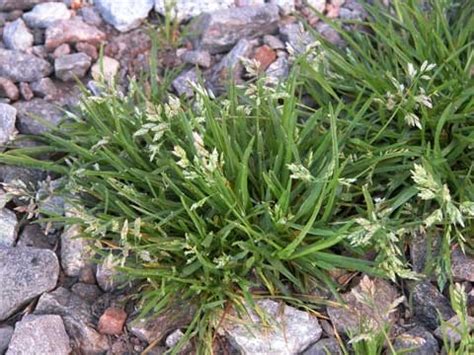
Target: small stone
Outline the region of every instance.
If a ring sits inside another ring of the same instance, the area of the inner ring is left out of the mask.
[[[106,258],[103,262],[97,265],[96,275],[96,279],[99,286],[103,291],[107,292],[111,292],[117,289],[121,285],[120,274],[115,268],[110,261],[111,260]]]
[[[14,328],[10,326],[0,326],[0,354],[4,354],[7,349],[14,331]]]
[[[65,43],[59,46],[53,51],[52,56],[53,59],[56,59],[69,54],[71,53],[71,48],[69,44]]]
[[[413,271],[420,273],[424,273],[429,270],[432,265],[429,261],[434,259],[439,255],[441,244],[441,240],[438,236],[434,236],[428,235],[424,232],[417,231],[411,234],[411,237],[409,241],[410,251],[410,255],[412,266]]]
[[[17,247],[29,247],[41,249],[48,249],[53,250],[55,245],[55,241],[53,238],[49,238],[43,231],[39,224],[27,224],[23,229],[19,236],[19,239],[17,243]]]
[[[113,0],[95,0],[94,3],[97,8],[104,19],[118,30],[122,32],[126,32],[132,29],[139,27],[143,20],[146,19],[154,4],[154,0],[123,0],[119,1]]]
[[[38,80],[44,77],[49,76],[52,72],[52,67],[46,60],[36,57],[36,56],[19,51],[0,49],[0,76],[11,80],[14,82],[29,82]]]
[[[338,342],[335,338],[326,338],[320,340],[311,346],[300,355],[341,355],[343,354],[341,350],[340,346]]]
[[[195,68],[192,68],[182,73],[173,80],[172,85],[178,96],[184,96],[189,98],[193,96],[194,94],[192,83],[198,83],[198,74]]]
[[[0,208],[0,247],[12,247],[16,239],[18,222],[17,218],[14,212],[9,210],[5,208]]]
[[[275,353],[298,354],[304,350],[311,344],[319,340],[322,334],[322,330],[317,319],[309,313],[301,311],[287,305],[268,299],[262,299],[255,302],[257,306],[266,317],[265,326],[262,325],[263,321],[254,310],[248,308],[249,319],[246,318],[241,321],[234,321],[228,317],[224,320],[222,329],[226,334],[230,342],[236,346],[244,354],[271,354]]]
[[[91,65],[91,58],[83,53],[74,53],[56,59],[54,64],[55,68],[55,76],[64,81],[72,81],[76,80],[85,76],[87,72]]]
[[[171,10],[170,16],[180,22],[187,19],[197,16],[203,13],[213,12],[234,7],[235,3],[235,0],[211,0],[201,1],[177,0],[173,2],[174,7]],[[164,16],[168,16],[167,5],[167,0],[155,0],[155,10],[159,13]]]
[[[23,99],[27,101],[31,100],[34,96],[34,94],[29,84],[25,82],[21,82],[19,85],[21,95]]]
[[[293,50],[297,54],[301,54],[305,53],[308,46],[312,44],[316,40],[306,31],[305,31],[302,25],[298,23],[291,23],[281,26],[280,27],[280,33],[282,38]]]
[[[0,321],[4,320],[13,314],[21,307],[36,297],[54,288],[56,285],[59,274],[59,263],[55,254],[51,251],[42,249],[24,248],[0,248],[0,285],[3,285],[0,289]]]
[[[266,71],[267,76],[277,82],[285,79],[288,77],[290,66],[287,58],[283,56],[280,56],[270,65]]]
[[[465,254],[458,248],[453,251],[451,256],[452,260],[451,271],[452,269],[452,274],[455,279],[459,281],[467,281],[474,282],[474,258],[471,257]]]
[[[183,62],[195,65],[197,65],[204,68],[209,68],[211,65],[212,59],[210,54],[208,51],[196,50],[193,50],[189,51],[185,51],[180,57],[183,61]]]
[[[93,61],[97,60],[98,56],[98,52],[96,47],[88,43],[84,42],[80,42],[75,45],[76,49],[78,52],[82,52],[88,55]]]
[[[42,59],[46,59],[45,60],[48,58],[48,54],[44,45],[34,45],[31,50],[32,54]]]
[[[449,343],[453,343],[455,344],[459,343],[462,339],[462,334],[463,330],[462,328],[461,321],[457,314],[450,319],[446,321],[446,323],[440,325],[434,332],[436,337],[441,340],[447,339]],[[466,315],[467,331],[470,334],[474,329],[474,318]]]
[[[304,1],[308,7],[309,6],[313,9],[321,13],[325,10],[326,4],[326,0],[304,0]]]
[[[96,285],[83,283],[81,282],[82,283],[77,283],[72,286],[71,291],[86,301],[92,304],[93,303],[101,296],[102,296],[102,291]]]
[[[56,96],[57,92],[57,90],[56,86],[53,81],[49,78],[43,78],[39,80],[31,83],[31,90],[32,88],[34,94],[39,97],[42,98],[50,99]]]
[[[99,45],[104,41],[106,37],[104,33],[95,27],[87,24],[82,21],[75,19],[71,19],[69,20],[63,20],[57,21],[47,28],[45,35],[46,36],[45,45],[46,49],[50,51],[64,43],[69,43],[86,42],[95,45]]]
[[[8,49],[15,50],[20,50],[24,51],[33,46],[34,38],[33,36],[26,26],[22,19],[17,19],[17,20],[8,24],[4,27],[3,34],[3,39],[5,44]]]
[[[42,99],[36,98],[26,102],[21,101],[14,104],[14,107],[18,110],[17,119],[17,126],[21,134],[27,134],[38,135],[49,131],[51,129],[39,121],[34,117],[40,117],[51,125],[56,126],[62,121],[63,113],[57,106]]]
[[[179,329],[177,329],[168,336],[166,337],[165,344],[168,348],[171,348],[177,345],[178,343],[184,335],[184,333]]]
[[[281,49],[282,50],[286,49],[285,45],[278,37],[271,35],[265,35],[263,38],[263,43],[275,50]]]
[[[254,38],[275,32],[278,26],[279,14],[278,7],[271,4],[267,4],[262,6],[246,7],[215,11],[215,12],[203,14],[196,18],[191,24],[189,29],[190,37],[196,48],[209,51],[212,54],[225,52],[231,49],[240,39],[247,38]]]
[[[0,147],[4,145],[8,142],[13,138],[16,131],[15,126],[17,111],[14,107],[4,103],[0,103]]]
[[[265,4],[265,0],[235,0],[235,5],[238,7],[252,6],[261,5]]]
[[[39,3],[48,1],[50,0],[1,0],[0,3],[0,11],[5,11],[22,10],[26,10],[30,9],[35,5]]]
[[[84,22],[90,25],[95,26],[97,27],[102,25],[103,21],[98,11],[95,7],[87,7],[87,6],[81,8],[78,13],[83,18]]]
[[[58,20],[66,20],[71,17],[71,13],[65,4],[60,2],[46,2],[35,6],[32,11],[25,13],[23,16],[24,21],[32,28],[42,28],[44,29],[48,27]]]
[[[14,332],[6,355],[42,354],[68,355],[71,351],[69,343],[69,338],[67,334],[61,317],[56,315],[26,315],[21,321],[16,323]]]
[[[118,335],[122,334],[124,325],[127,318],[127,313],[122,309],[112,307],[108,307],[102,315],[99,320],[98,326],[98,330],[101,334],[114,335]]]
[[[120,63],[115,59],[107,56],[103,56],[99,61],[94,64],[91,69],[91,74],[94,80],[99,81],[104,80],[108,83],[112,83],[116,77],[118,72],[120,68]]]
[[[321,22],[318,22],[316,26],[316,30],[329,42],[337,46],[342,47],[345,45],[345,41],[344,41],[339,33],[332,27],[329,24]]]
[[[427,355],[438,354],[439,350],[438,343],[434,336],[423,327],[421,326],[417,326],[408,331],[401,334],[396,337],[393,343],[393,348],[398,352],[409,355]]]
[[[254,59],[259,63],[259,70],[264,71],[275,61],[277,57],[275,52],[272,48],[267,45],[263,45],[263,46],[258,47],[255,51],[253,58]]]
[[[6,78],[0,77],[0,97],[5,97],[11,100],[12,101],[17,101],[19,98],[19,91],[16,85],[10,80]]]
[[[278,6],[284,15],[288,15],[294,12],[295,12],[295,0],[270,0],[269,2]]]
[[[82,230],[80,225],[72,225],[65,229],[61,236],[61,265],[66,275],[72,277],[78,277],[82,269],[86,267],[91,261],[91,250],[89,249],[91,242],[83,237],[81,236]]]
[[[96,280],[95,276],[96,270],[96,265],[94,264],[89,264],[82,268],[79,275],[79,281],[84,283],[91,284],[96,284]]]

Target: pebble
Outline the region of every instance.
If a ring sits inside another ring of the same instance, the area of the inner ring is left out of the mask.
[[[336,339],[331,337],[332,338],[325,338],[320,340],[311,346],[300,355],[341,355],[343,354],[340,347],[339,343]]]
[[[428,262],[439,255],[441,244],[441,238],[435,236],[427,235],[425,232],[417,231],[411,234],[411,238],[409,239],[410,255],[411,262],[413,271],[419,273],[423,273],[427,271],[432,267],[432,263]]]
[[[102,297],[102,292],[98,287],[97,285],[80,282],[75,284],[70,288],[72,292],[91,304],[95,302],[101,295]]]
[[[174,0],[174,7],[169,15],[173,18],[180,22],[199,15],[203,13],[208,13],[230,8],[234,7],[235,3],[235,0],[202,0],[198,1],[180,0]],[[167,0],[155,0],[155,11],[166,17],[167,14]]]
[[[167,336],[165,340],[165,344],[167,348],[172,348],[178,344],[178,343],[184,335],[184,333],[179,329],[178,329],[174,331],[169,335]]]
[[[123,309],[112,307],[108,307],[102,315],[99,320],[98,326],[98,330],[101,334],[114,335],[118,335],[122,334],[124,325],[127,318],[127,313]]]
[[[284,43],[279,39],[281,38],[271,35],[265,35],[263,38],[263,43],[275,50],[283,50],[286,48]]]
[[[465,254],[458,248],[453,251],[451,256],[452,262],[451,268],[453,277],[459,281],[465,281],[474,282],[474,258],[469,256]]]
[[[69,44],[65,43],[63,44],[62,44],[53,50],[52,57],[54,59],[67,55],[71,53],[71,48]]]
[[[82,52],[88,55],[93,61],[97,60],[99,55],[98,52],[97,48],[95,46],[85,42],[80,42],[75,45],[77,52]]]
[[[6,78],[0,77],[0,97],[5,97],[11,100],[11,101],[15,101],[19,99],[19,91],[16,85],[10,80]]]
[[[57,92],[57,90],[56,86],[53,81],[49,78],[47,77],[31,83],[31,87],[35,95],[41,98],[51,99],[56,96]]]
[[[121,282],[119,278],[120,278],[120,274],[114,267],[110,262],[109,263],[107,258],[102,262],[97,265],[96,275],[96,279],[99,286],[102,290],[106,292],[110,292],[116,290],[118,286],[120,286]]]
[[[430,355],[439,353],[439,348],[438,343],[434,336],[423,327],[421,326],[417,326],[399,335],[394,339],[393,344],[393,348],[398,352],[409,355]]]
[[[91,58],[84,53],[75,53],[60,57],[56,59],[54,64],[55,72],[56,77],[57,77],[63,81],[74,81],[85,76],[87,72],[91,65]]]
[[[280,33],[281,37],[292,49],[296,54],[300,54],[305,53],[308,46],[314,42],[314,38],[306,31],[304,29],[300,23],[291,23],[280,26]]]
[[[191,50],[189,51],[185,51],[180,57],[183,61],[184,62],[190,64],[197,65],[204,68],[208,68],[210,67],[212,62],[212,58],[209,52],[208,51],[198,50]]]
[[[29,248],[0,248],[0,285],[3,285],[0,289],[0,321],[4,320],[14,313],[21,307],[36,297],[54,288],[57,282],[59,274],[59,263],[55,254],[49,250]]]
[[[65,4],[60,2],[45,2],[47,3],[42,3],[35,6],[32,11],[25,13],[23,16],[24,21],[32,28],[42,28],[44,29],[48,27],[58,20],[67,20],[71,17],[71,13]]]
[[[68,20],[63,20],[57,21],[47,28],[45,35],[46,36],[45,43],[46,50],[53,50],[60,45],[64,43],[69,43],[86,42],[95,45],[101,44],[106,39],[105,33],[101,31],[97,28],[77,19],[72,19]]]
[[[111,84],[114,80],[120,68],[120,63],[116,59],[106,56],[104,56],[92,66],[91,71],[92,78],[97,81],[105,80],[107,83]]]
[[[0,247],[12,247],[15,242],[17,234],[18,221],[16,216],[14,212],[6,208],[0,208]],[[1,122],[1,115],[0,120]]]
[[[447,337],[448,342],[456,344],[460,342],[462,338],[461,320],[457,314],[448,320],[447,320],[445,324],[441,324],[434,332],[435,336],[439,339],[442,340]],[[470,334],[474,329],[474,317],[469,317],[471,316],[466,315],[467,331]]]
[[[81,237],[82,230],[80,225],[73,225],[68,227],[67,227],[61,235],[61,265],[66,275],[72,277],[78,277],[83,269],[91,263],[91,251],[89,247],[92,241]]]
[[[4,354],[7,349],[14,331],[14,328],[10,326],[0,326],[0,354]]]
[[[44,77],[49,76],[52,72],[52,66],[45,60],[37,57],[31,54],[28,54],[20,51],[0,49],[0,77],[4,77],[14,82],[29,82],[38,80]]]
[[[11,137],[13,137],[16,131],[15,126],[17,111],[13,106],[4,103],[0,103],[0,147],[10,141]],[[0,235],[2,233],[0,230]]]
[[[94,2],[95,6],[99,11],[105,21],[114,26],[118,30],[122,32],[126,32],[139,27],[143,20],[147,18],[148,14],[154,6],[154,0],[123,0],[119,1],[113,0],[95,0]]]
[[[63,321],[60,316],[54,315],[26,315],[22,320],[16,323],[14,332],[9,345],[6,355],[51,354],[58,355],[68,355],[71,351],[69,343],[69,338],[66,332]]]
[[[30,83],[22,82],[19,85],[19,87],[21,95],[22,98],[27,101],[31,100],[34,96],[34,94],[29,84]]]
[[[265,45],[258,47],[255,51],[253,58],[255,60],[259,63],[259,69],[260,71],[264,71],[275,61],[277,57],[276,53],[271,47],[267,45]]]
[[[9,23],[4,27],[3,34],[3,40],[7,48],[13,50],[19,50],[24,51],[33,46],[34,38],[22,19],[18,19],[13,22]]]
[[[178,96],[184,96],[189,98],[194,96],[194,91],[191,83],[198,83],[199,80],[198,75],[196,68],[192,68],[182,72],[173,80],[172,85]]]
[[[268,68],[266,71],[267,76],[275,81],[278,81],[283,80],[287,78],[289,73],[290,67],[287,57],[283,56],[279,56]]]
[[[32,100],[27,102],[21,101],[14,104],[14,107],[18,110],[17,119],[17,126],[21,134],[28,134],[37,135],[50,131],[49,127],[39,121],[34,119],[34,117],[40,117],[50,125],[57,126],[62,121],[63,113],[57,106],[42,99],[35,98]]]

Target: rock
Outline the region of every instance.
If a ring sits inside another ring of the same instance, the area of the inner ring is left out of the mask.
[[[120,279],[121,277],[120,273],[116,270],[110,258],[106,258],[103,262],[97,265],[96,275],[96,279],[99,286],[103,291],[108,292],[115,291],[122,283]]]
[[[413,306],[414,317],[422,324],[432,331],[440,325],[439,318],[440,316],[444,321],[452,318],[455,314],[449,303],[448,299],[439,292],[437,288],[427,281],[423,281],[415,285],[412,290],[411,295]]]
[[[21,321],[16,323],[14,332],[6,355],[46,354],[67,355],[72,351],[69,344],[69,338],[67,334],[61,317],[56,315],[26,315]]]
[[[72,277],[79,277],[81,270],[91,263],[92,254],[90,248],[91,241],[82,237],[81,236],[82,230],[80,225],[72,225],[65,229],[61,236],[61,265],[66,275]]]
[[[302,355],[341,355],[343,354],[340,348],[338,341],[334,338],[328,338],[322,339],[310,346],[307,350],[302,353]]]
[[[451,266],[452,274],[455,280],[462,281],[467,281],[474,282],[474,258],[471,257],[465,254],[458,248],[452,252],[451,259],[453,260],[451,261],[452,265]]]
[[[259,69],[260,71],[264,71],[276,60],[277,56],[275,52],[272,48],[267,45],[265,45],[258,47],[255,51],[253,58],[255,60],[259,63]]]
[[[184,333],[179,329],[176,330],[166,337],[165,344],[167,348],[172,348],[178,344],[178,343],[184,335]]]
[[[98,287],[98,286],[92,284],[88,284],[80,282],[73,285],[71,289],[72,292],[91,304],[95,302],[102,294],[102,292]]]
[[[49,76],[52,72],[52,66],[45,60],[29,54],[18,51],[0,49],[0,76],[11,80],[14,82],[29,82],[38,80],[44,77]]]
[[[66,329],[71,338],[74,350],[79,353],[101,353],[107,351],[109,347],[106,336],[100,334],[89,325],[94,323],[93,319],[91,306],[77,295],[72,293],[64,288],[60,287],[52,292],[43,294],[40,298],[33,314],[56,314],[62,316],[64,323]]]
[[[34,96],[33,92],[29,84],[25,82],[23,82],[19,84],[20,92],[23,99],[27,101],[31,100]]]
[[[11,140],[14,136],[16,131],[15,126],[17,111],[14,107],[4,103],[0,103],[0,147],[4,145]]]
[[[395,338],[393,343],[393,347],[396,351],[407,355],[427,355],[438,354],[439,350],[438,343],[432,334],[425,329],[424,327],[420,326],[416,326],[408,331],[403,333],[399,335]]]
[[[142,21],[147,18],[148,14],[153,7],[154,3],[154,0],[123,0],[119,1],[111,0],[95,0],[94,3],[96,7],[104,19],[118,30],[122,32],[126,32],[132,29],[139,27]]]
[[[360,21],[365,20],[368,16],[367,12],[366,11],[362,5],[357,1],[353,0],[346,0],[344,3],[344,8],[343,6],[340,10],[340,18],[344,20],[356,20]]]
[[[81,8],[78,13],[83,18],[84,22],[92,26],[96,26],[97,27],[102,25],[103,21],[98,11],[95,7],[87,7],[87,6]]]
[[[99,320],[98,327],[98,331],[102,334],[114,335],[118,335],[122,334],[124,325],[127,318],[127,313],[122,309],[117,308],[113,307],[108,307],[102,315]]]
[[[290,67],[288,60],[285,56],[280,56],[270,65],[266,71],[267,76],[273,81],[277,82],[281,80],[283,80],[287,78],[289,73]]]
[[[0,354],[4,354],[7,349],[14,331],[14,328],[10,326],[0,326]]]
[[[44,45],[36,45],[32,47],[31,52],[34,55],[42,59],[48,59],[48,54]]]
[[[33,46],[34,38],[33,36],[26,26],[22,19],[17,19],[17,20],[8,24],[4,27],[3,34],[3,39],[5,44],[8,49],[15,50],[20,50],[24,51]]]
[[[115,79],[120,68],[120,63],[113,58],[107,56],[103,56],[100,60],[93,65],[91,69],[91,74],[94,80],[99,81],[104,80],[109,84],[113,83]]]
[[[49,78],[43,78],[39,80],[31,83],[31,90],[32,88],[34,94],[39,97],[42,98],[51,99],[56,96],[57,92],[57,90],[56,86],[53,81]]]
[[[63,115],[62,111],[54,105],[42,99],[36,98],[27,102],[18,102],[13,106],[18,110],[17,119],[17,124],[19,131],[23,134],[27,134],[38,135],[46,132],[51,129],[34,117],[39,117],[50,125],[57,126],[62,119]]]
[[[204,50],[208,50],[211,54],[225,52],[231,49],[240,39],[247,38],[253,38],[272,33],[277,30],[279,17],[278,6],[267,4],[262,6],[247,7],[224,10],[203,14],[196,18],[191,24],[189,30],[191,40],[194,42],[194,47]]]
[[[309,45],[311,45],[315,40],[308,32],[304,30],[302,24],[298,23],[291,23],[280,26],[280,34],[282,38],[293,51],[296,55],[305,53]]]
[[[203,13],[212,12],[230,8],[234,6],[236,0],[202,0],[198,1],[180,0],[175,0],[173,3],[173,8],[167,9],[168,0],[155,0],[155,11],[164,16],[170,16],[180,22],[187,19],[197,16]]]
[[[311,344],[320,339],[322,331],[317,318],[306,312],[301,311],[287,305],[268,299],[262,299],[255,302],[257,306],[266,317],[265,327],[262,325],[263,321],[254,310],[248,309],[249,318],[245,317],[242,321],[236,321],[231,319],[236,316],[234,313],[232,318],[228,317],[223,321],[222,329],[226,334],[230,342],[235,346],[244,354],[270,354],[274,353],[297,354],[301,352]]]
[[[199,80],[197,70],[193,68],[183,72],[173,80],[172,85],[178,96],[192,97],[194,95],[194,91],[191,83],[198,83]]]
[[[72,19],[68,20],[63,20],[57,21],[47,28],[45,35],[46,36],[45,43],[46,49],[50,51],[53,50],[60,45],[64,43],[69,43],[86,42],[94,45],[98,45],[106,39],[105,33],[104,33],[95,27],[87,24],[77,19]]]
[[[451,318],[445,323],[439,326],[434,332],[436,337],[441,340],[447,339],[448,343],[452,343],[456,344],[460,342],[462,338],[462,334],[463,330],[462,329],[461,321],[457,315]],[[467,331],[470,335],[474,329],[474,317],[469,317],[471,316],[466,315],[467,329],[468,327]]]
[[[0,77],[0,97],[5,97],[11,100],[11,101],[15,101],[19,99],[19,91],[15,84],[10,80],[6,78]]]
[[[27,224],[23,229],[18,239],[17,247],[29,247],[41,249],[47,249],[54,250],[56,240],[52,237],[46,236],[39,224]]]
[[[426,262],[435,259],[439,254],[440,249],[441,245],[441,238],[428,235],[424,232],[417,231],[411,235],[409,242],[410,250],[410,257],[413,271],[420,273],[424,273],[429,270],[432,264]]]
[[[294,12],[295,10],[295,0],[270,0],[269,2],[278,6],[282,12],[283,14],[287,15]]]
[[[91,65],[91,58],[83,53],[74,53],[56,59],[54,64],[55,68],[55,76],[64,81],[74,81],[85,76],[87,72]]]
[[[56,59],[63,56],[67,55],[71,53],[71,48],[69,44],[65,43],[59,46],[53,51],[52,56],[53,59]]]
[[[183,61],[184,62],[190,64],[197,65],[204,68],[209,68],[211,65],[212,59],[210,54],[208,51],[196,50],[192,50],[188,51],[185,51],[180,57]]]
[[[311,10],[315,10],[321,13],[325,10],[326,4],[326,0],[304,0],[305,4],[313,9]]]
[[[29,27],[34,28],[42,28],[44,29],[48,27],[58,20],[67,20],[71,17],[71,13],[65,4],[60,2],[45,2],[47,3],[42,3],[35,6],[32,11],[28,12],[23,15],[23,18]]]
[[[12,247],[15,242],[17,234],[17,230],[18,222],[17,218],[14,212],[8,209],[4,208],[0,208],[0,247]]]
[[[39,183],[39,187],[36,193],[35,198],[37,202],[38,208],[42,215],[51,216],[62,216],[65,214],[64,207],[65,203],[64,198],[61,194],[57,192],[64,184],[64,179],[58,178],[60,179],[51,180],[49,177],[47,180]]]
[[[51,251],[42,249],[24,248],[0,248],[0,285],[3,285],[0,289],[0,321],[4,320],[14,313],[21,307],[36,297],[54,288],[56,285],[59,274],[59,263],[55,254]]]
[[[381,329],[384,327],[386,322],[390,323],[394,323],[397,318],[396,312],[391,312],[391,308],[394,303],[400,296],[395,288],[387,282],[381,279],[371,279],[366,276],[364,276],[356,287],[352,291],[341,295],[342,298],[345,303],[345,307],[327,307],[327,312],[333,325],[338,332],[353,335],[357,334],[361,331],[360,327],[365,322],[372,322],[374,327]],[[370,306],[358,298],[358,293],[368,298],[374,305]]]
[[[82,52],[88,55],[93,61],[97,60],[99,55],[96,47],[88,43],[84,42],[80,42],[75,45],[76,49],[78,52]]]
[[[30,9],[35,5],[42,2],[51,1],[49,0],[0,0],[0,11],[5,11],[22,10],[26,10]]]
[[[337,46],[342,47],[346,44],[339,33],[332,27],[329,24],[321,22],[316,23],[316,29],[321,35],[323,37],[329,42]]]
[[[272,35],[265,35],[263,38],[263,43],[275,50],[283,50],[286,48],[284,43],[277,37]]]

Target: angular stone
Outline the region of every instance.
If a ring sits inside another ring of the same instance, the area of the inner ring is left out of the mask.
[[[57,90],[56,86],[53,81],[49,78],[44,78],[37,81],[31,83],[31,88],[33,91],[33,93],[37,96],[41,98],[52,99],[57,94]]]
[[[17,51],[0,49],[0,76],[11,80],[14,82],[29,82],[38,80],[44,77],[49,76],[52,72],[52,66],[45,60],[37,57],[33,55]]]
[[[11,101],[15,101],[19,99],[19,91],[16,85],[10,80],[6,78],[0,77],[0,97],[5,97],[11,100]]]
[[[71,16],[71,12],[64,3],[58,2],[46,2],[35,6],[32,11],[28,12],[23,15],[23,18],[30,28],[46,28],[53,24],[56,20],[68,20]]]
[[[63,20],[57,21],[47,28],[45,36],[46,36],[45,45],[46,49],[50,51],[64,43],[69,43],[86,42],[94,45],[98,45],[106,39],[105,33],[104,33],[95,27],[87,24],[82,21],[75,19],[71,19],[69,20]]]
[[[411,262],[413,271],[419,273],[423,273],[429,270],[432,265],[428,262],[432,260],[438,256],[440,250],[441,244],[441,240],[439,237],[435,237],[428,235],[424,232],[417,231],[411,235],[411,237],[409,241]]]
[[[104,80],[108,83],[112,83],[117,75],[120,68],[120,63],[115,59],[107,56],[103,56],[100,60],[93,65],[91,69],[91,74],[94,80],[101,81],[99,80]]]
[[[315,40],[304,28],[301,23],[291,23],[280,26],[280,34],[282,38],[293,51],[297,54],[302,54],[306,52],[308,46],[312,44]]]
[[[268,299],[263,299],[255,302],[257,306],[266,318],[266,326],[263,326],[263,321],[254,310],[248,309],[251,318],[244,318],[243,321],[236,321],[227,317],[223,323],[223,329],[231,343],[239,349],[244,354],[271,354],[276,353],[297,354],[303,351],[311,344],[319,340],[322,334],[322,330],[317,319],[309,313],[301,311],[287,305]]]
[[[211,54],[225,52],[231,49],[235,43],[244,38],[253,38],[272,33],[277,30],[279,17],[278,6],[267,4],[262,6],[247,7],[216,11],[217,12],[203,14],[194,20],[190,26],[189,32],[196,48],[208,50]]]
[[[8,49],[15,50],[26,50],[32,46],[34,41],[34,37],[28,29],[22,19],[18,19],[8,24],[4,27],[3,34],[3,39],[5,44]]]
[[[0,248],[0,289],[0,321],[5,319],[14,313],[21,307],[36,297],[54,288],[56,285],[59,274],[59,263],[55,254],[51,251],[42,249],[24,248]]]
[[[197,83],[199,79],[197,71],[194,67],[182,73],[173,80],[172,85],[178,96],[192,97],[194,94],[192,83]]]
[[[80,225],[72,225],[65,229],[61,236],[61,265],[66,275],[72,277],[78,277],[80,274],[82,269],[86,267],[91,261],[90,241],[82,237],[82,230]]]
[[[167,0],[155,0],[155,11],[164,16],[168,16],[168,10],[170,11],[169,16],[176,19],[178,21],[182,21],[199,15],[203,13],[212,12],[230,8],[235,6],[235,0],[202,0],[198,1],[180,0],[175,0],[173,8],[167,10]]]
[[[114,291],[122,284],[121,275],[115,268],[110,259],[106,258],[103,262],[97,265],[96,275],[96,279],[99,286],[102,290],[106,292],[110,292]]]
[[[290,67],[288,59],[284,56],[280,56],[267,68],[266,73],[268,77],[272,79],[272,81],[278,81],[283,80],[287,78],[289,73]]]
[[[271,35],[265,35],[263,38],[263,43],[275,50],[283,50],[286,48],[284,43],[278,37]]]
[[[78,13],[83,19],[87,24],[94,26],[101,26],[103,22],[103,21],[98,11],[95,7],[87,7],[87,6],[81,8]]]
[[[0,247],[12,247],[16,239],[18,222],[17,218],[14,212],[9,210],[5,208],[0,208]]]
[[[52,292],[43,294],[40,298],[33,314],[56,314],[62,316],[64,323],[66,329],[71,338],[72,343],[75,350],[80,353],[101,353],[107,351],[109,347],[106,336],[100,334],[94,329],[90,325],[94,323],[93,319],[91,306],[78,296],[64,288],[60,287]]]
[[[335,338],[326,338],[320,340],[311,346],[306,350],[301,355],[342,355],[342,351],[338,342]]]
[[[19,167],[2,165],[0,168],[0,181],[7,184],[11,184],[16,180],[21,180],[27,185],[31,186],[36,187],[37,182],[44,179],[45,175],[44,171],[41,170],[24,168]]]
[[[321,22],[316,23],[316,29],[321,35],[323,37],[329,42],[337,46],[342,47],[347,43],[342,39],[342,38],[338,31],[329,25],[329,24]]]
[[[56,242],[53,237],[48,237],[43,231],[39,224],[29,224],[25,226],[21,232],[17,243],[17,247],[29,247],[41,249],[45,249],[54,250],[55,242]]]
[[[427,355],[438,354],[439,348],[438,343],[434,336],[423,327],[421,326],[416,326],[408,331],[401,334],[396,337],[393,343],[393,348],[398,352],[409,355]]]
[[[451,256],[452,262],[451,268],[453,277],[457,280],[462,281],[467,281],[474,282],[474,258],[471,257],[465,254],[458,248],[453,251]]]
[[[192,51],[187,51],[185,52],[180,56],[183,61],[183,62],[195,65],[197,65],[204,68],[209,68],[211,65],[212,59],[210,54],[208,51],[196,50],[190,50]]]
[[[55,49],[52,54],[52,58],[56,59],[69,54],[71,53],[71,48],[69,44],[65,43],[63,44],[62,44]]]
[[[14,135],[16,131],[15,126],[17,111],[14,107],[4,103],[0,103],[0,147],[6,144]]]
[[[184,335],[184,333],[179,329],[176,330],[166,337],[165,344],[167,348],[171,348],[177,345],[178,343]]]
[[[10,326],[0,326],[0,354],[4,354],[7,349],[14,331],[14,328]]]
[[[50,130],[50,128],[39,120],[34,118],[40,118],[45,121],[50,125],[57,126],[63,118],[63,112],[58,107],[42,99],[36,98],[27,102],[18,102],[13,106],[18,110],[17,119],[17,125],[20,133],[25,134],[39,135]]]
[[[95,0],[94,3],[104,19],[118,30],[122,32],[125,32],[135,28],[139,27],[142,21],[147,18],[148,14],[153,7],[154,3],[154,0],[123,0],[119,1],[113,0]]]
[[[325,10],[326,4],[326,0],[304,0],[305,4],[310,7],[311,7],[312,10],[315,10],[321,13]]]
[[[448,342],[456,344],[462,340],[462,328],[461,321],[458,315],[453,316],[453,317],[446,321],[446,323],[439,326],[434,332],[435,336],[439,339],[442,340],[447,337]],[[474,317],[469,317],[471,316],[466,315],[466,321],[469,335],[474,329]]]
[[[264,45],[259,47],[255,50],[255,52],[252,59],[256,60],[259,64],[259,70],[264,71],[276,60],[277,56],[275,52],[272,48],[267,45]]]
[[[92,284],[88,284],[80,282],[73,285],[71,289],[72,292],[91,304],[95,302],[101,295],[102,297],[102,291],[96,285]]]
[[[96,47],[95,46],[85,42],[80,42],[75,45],[76,49],[78,52],[82,52],[89,56],[93,61],[97,60],[99,55]]]
[[[51,1],[49,0],[0,0],[0,11],[5,11],[22,10],[26,10],[30,9],[35,5],[39,3],[44,2]]]
[[[21,96],[24,100],[28,101],[32,99],[34,96],[33,92],[29,84],[25,82],[23,82],[19,84],[19,85]]]
[[[127,318],[127,313],[123,309],[112,307],[108,307],[102,315],[99,320],[98,326],[98,330],[101,334],[114,335],[118,335],[122,334],[124,325]]]
[[[56,59],[54,64],[55,68],[55,76],[64,81],[74,81],[85,76],[87,72],[91,65],[91,58],[83,53],[74,53]]]
[[[6,355],[42,354],[68,355],[71,351],[69,343],[69,338],[67,334],[61,317],[56,315],[26,315],[20,322],[16,323],[14,332]]]

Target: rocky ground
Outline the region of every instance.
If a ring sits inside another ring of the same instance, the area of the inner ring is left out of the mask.
[[[149,354],[160,354],[177,342],[192,316],[192,308],[184,304],[158,318],[137,320],[138,310],[127,287],[119,284],[107,262],[96,264],[92,259],[88,242],[75,237],[79,231],[73,226],[63,231],[55,225],[34,224],[32,201],[41,201],[41,207],[59,213],[68,213],[63,201],[52,195],[56,181],[43,172],[10,166],[0,166],[0,251],[0,354],[111,354],[140,353],[147,349]],[[79,80],[96,95],[100,89],[97,81],[116,79],[122,90],[126,89],[129,77],[148,70],[151,42],[145,24],[162,24],[165,6],[161,0],[95,0],[93,5],[80,0],[49,2],[38,0],[0,0],[0,120],[0,151],[13,147],[26,147],[36,144],[24,136],[41,134],[60,121],[65,110],[73,109],[82,96],[75,80]],[[315,40],[304,30],[294,14],[304,17],[313,28],[336,45],[344,45],[337,33],[313,14],[310,6],[331,18],[362,19],[367,15],[355,0],[269,0],[242,0],[196,1],[178,0],[175,16],[184,23],[196,18],[186,31],[191,35],[180,41],[163,46],[158,56],[159,75],[164,68],[181,70],[171,85],[177,95],[192,96],[190,82],[203,78],[208,88],[217,93],[223,90],[226,79],[232,76],[238,81],[244,81],[242,57],[258,63],[258,68],[276,81],[287,76],[294,53],[304,52]],[[350,307],[328,306],[319,319],[308,313],[270,300],[261,300],[259,305],[274,317],[273,329],[250,336],[247,328],[232,322],[224,322],[218,340],[219,353],[275,354],[286,348],[285,354],[324,354],[324,347],[332,354],[341,353],[335,334],[347,335],[358,327],[361,319],[370,319],[376,324],[391,323],[395,349],[404,349],[421,346],[416,354],[436,354],[441,348],[438,312],[443,319],[455,323],[457,319],[448,299],[428,280],[399,287],[384,281],[336,271],[333,278],[348,290],[342,297]],[[456,250],[453,254],[453,272],[456,280],[464,284],[470,304],[474,304],[474,261]],[[427,242],[421,235],[409,248],[415,271],[422,271],[426,257]],[[369,307],[358,296],[361,292],[375,295],[376,307]],[[6,204],[7,197],[15,193],[15,189],[24,189],[31,198],[16,198]],[[101,45],[104,53],[103,64],[98,59]],[[326,297],[323,291],[315,291],[316,297]],[[190,343],[184,352],[193,353]],[[254,322],[261,322],[256,315],[252,315]]]

